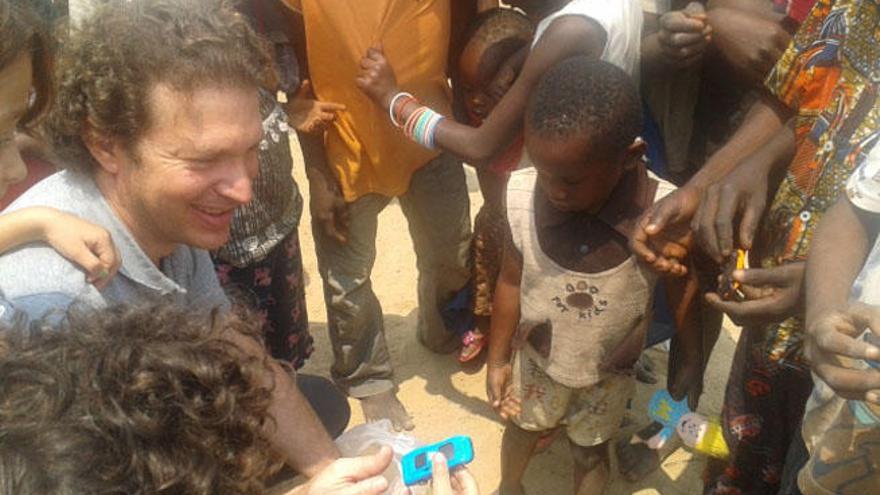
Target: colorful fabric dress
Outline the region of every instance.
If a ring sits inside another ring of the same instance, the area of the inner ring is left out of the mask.
[[[299,239],[297,230],[303,207],[303,201],[292,175],[292,160],[288,135],[287,117],[272,95],[263,91],[260,96],[260,108],[263,119],[264,136],[259,149],[259,174],[253,184],[254,196],[252,201],[236,210],[232,222],[229,242],[212,255],[219,280],[232,297],[254,308],[263,320],[264,339],[271,355],[298,369],[313,352],[313,339],[309,331],[305,299],[305,284]]]
[[[770,91],[796,112],[796,153],[763,220],[755,243],[752,264],[767,268],[806,259],[812,235],[823,214],[840,195],[850,174],[866,156],[878,138],[878,80],[880,76],[880,47],[877,29],[880,7],[876,1],[838,0],[819,0],[800,28],[788,49],[768,77],[767,84]],[[727,388],[723,414],[726,438],[731,448],[730,464],[720,477],[707,483],[706,494],[776,494],[787,451],[798,430],[812,386],[808,365],[803,355],[802,318],[792,317],[782,322],[760,327],[745,328],[739,341]]]

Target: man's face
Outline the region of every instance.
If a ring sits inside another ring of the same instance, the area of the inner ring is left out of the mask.
[[[591,149],[589,140],[578,136],[551,138],[538,135],[526,128],[525,145],[538,173],[538,184],[554,208],[564,212],[585,212],[596,214],[604,206],[623,174],[626,165],[617,160],[599,159]]]
[[[250,201],[252,194],[251,184],[258,172],[258,148],[262,137],[257,88],[205,87],[189,92],[180,92],[160,83],[149,92],[151,124],[127,155],[130,159],[119,167],[116,180],[115,206],[117,211],[149,254],[167,255],[178,243],[204,249],[215,249],[227,243],[233,212],[236,208]]]

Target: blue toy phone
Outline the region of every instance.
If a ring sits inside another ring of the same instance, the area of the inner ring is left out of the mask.
[[[466,436],[454,436],[440,442],[427,446],[415,449],[404,456],[401,461],[404,483],[408,486],[428,480],[432,477],[432,455],[436,452],[440,452],[446,457],[448,466],[451,469],[471,462],[474,457],[473,446],[470,438]]]

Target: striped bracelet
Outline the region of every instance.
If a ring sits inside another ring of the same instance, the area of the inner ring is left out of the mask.
[[[389,108],[389,116],[391,121],[396,127],[401,128],[403,132],[408,138],[425,147],[431,149],[435,148],[435,138],[437,127],[445,117],[426,106],[420,105],[417,99],[408,93],[400,92],[393,97]],[[408,115],[404,121],[404,112],[407,106],[412,103],[419,106]]]

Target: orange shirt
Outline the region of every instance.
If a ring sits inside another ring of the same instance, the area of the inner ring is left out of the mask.
[[[446,66],[450,28],[450,0],[283,0],[292,8],[302,12],[305,26],[311,83],[319,100],[343,103],[348,109],[339,113],[327,133],[325,147],[329,166],[335,171],[345,199],[350,202],[365,194],[376,193],[394,197],[407,191],[412,173],[435,157],[438,152],[425,149],[409,140],[390,122],[388,114],[361,92],[355,83],[361,59],[371,45],[381,41],[386,56],[394,69],[400,89],[414,94],[424,104],[445,115],[451,115],[450,96],[446,73]]]

